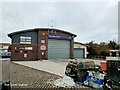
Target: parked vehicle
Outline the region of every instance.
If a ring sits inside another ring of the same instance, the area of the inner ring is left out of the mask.
[[[0,55],[2,58],[10,58],[11,54],[11,52],[1,52]]]

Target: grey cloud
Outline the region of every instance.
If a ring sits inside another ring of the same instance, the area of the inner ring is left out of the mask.
[[[61,3],[57,3],[53,2],[55,3],[5,3],[3,6],[3,14],[2,12],[3,18],[3,27],[6,31],[2,34],[6,34],[9,32],[15,31],[28,28],[41,27],[47,27],[52,25],[52,22],[51,22],[53,19],[53,23],[54,27],[69,31],[74,33],[78,35],[78,37],[74,40],[81,42],[87,42],[92,40],[93,39],[96,41],[106,41],[115,38],[116,40],[118,28],[117,23],[118,16],[117,18],[117,6],[110,6],[106,4],[108,3],[96,3],[92,2],[84,3],[67,3],[63,2]],[[6,41],[8,41],[8,38],[6,38]]]

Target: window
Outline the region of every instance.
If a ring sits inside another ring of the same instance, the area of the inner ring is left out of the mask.
[[[31,44],[31,37],[21,36],[20,37],[20,44]]]

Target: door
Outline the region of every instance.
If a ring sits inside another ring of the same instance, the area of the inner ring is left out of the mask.
[[[70,41],[68,40],[61,40],[49,39],[48,42],[48,59],[62,59],[60,58],[65,59],[69,59],[70,57]]]
[[[84,58],[84,49],[80,48],[74,48],[74,57],[75,59],[80,58]]]

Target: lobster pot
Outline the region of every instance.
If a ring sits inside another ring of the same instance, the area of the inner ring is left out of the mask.
[[[78,64],[78,68],[94,68],[95,64],[93,61],[89,61],[87,62],[81,62]]]

